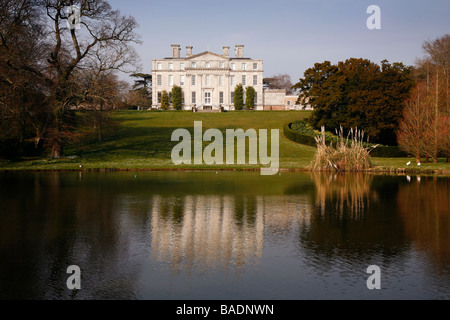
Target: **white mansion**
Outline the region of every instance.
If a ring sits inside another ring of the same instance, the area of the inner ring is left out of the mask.
[[[285,109],[284,101],[285,95],[284,90],[263,90],[263,61],[244,57],[244,45],[235,45],[235,57],[230,57],[230,47],[225,46],[223,54],[218,54],[207,51],[193,55],[191,46],[186,46],[186,57],[181,57],[180,45],[172,45],[172,57],[153,61],[152,65],[153,85],[152,84],[153,104],[152,108],[159,109],[161,105],[161,97],[163,90],[170,94],[174,86],[182,87],[183,97],[183,109],[191,110],[195,107],[200,110],[208,109],[219,110],[221,106],[226,110],[234,110],[234,92],[236,85],[241,84],[245,88],[251,85],[255,90],[255,109],[259,110],[281,108]]]

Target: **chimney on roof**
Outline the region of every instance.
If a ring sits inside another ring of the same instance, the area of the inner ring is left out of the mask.
[[[172,44],[174,45],[171,45],[172,49],[172,57],[175,58],[180,58],[180,54],[181,48],[180,50],[180,45],[176,44]]]
[[[224,55],[225,57],[229,58],[229,51],[230,47],[229,46],[225,46],[223,47],[224,51]]]
[[[243,58],[244,56],[244,45],[236,45],[235,52],[235,57],[238,58]]]
[[[192,56],[192,52],[193,48],[192,46],[186,46],[186,57],[188,57]]]

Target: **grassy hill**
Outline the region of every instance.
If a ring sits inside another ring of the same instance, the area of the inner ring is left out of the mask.
[[[128,111],[118,111],[112,113],[112,119],[115,124],[103,137],[103,141],[99,142],[95,137],[85,137],[75,144],[66,147],[67,158],[59,160],[49,160],[48,158],[26,159],[19,161],[0,161],[0,170],[80,170],[80,164],[83,170],[96,169],[130,169],[134,170],[149,169],[239,169],[259,168],[261,166],[240,165],[226,166],[191,165],[175,166],[171,160],[171,151],[178,142],[171,142],[171,135],[175,129],[185,128],[193,133],[194,121],[203,121],[203,131],[211,128],[220,129],[225,136],[226,129],[280,129],[280,168],[289,169],[307,169],[311,162],[315,153],[315,148],[292,142],[283,136],[283,126],[287,123],[308,117],[310,112],[304,111],[238,112],[216,113],[164,112]],[[373,158],[372,161],[378,170],[391,171],[406,167],[407,158]],[[408,169],[420,172],[432,170],[449,173],[450,165],[443,159],[437,164],[423,164],[421,168],[414,166]]]
[[[171,160],[171,151],[178,142],[171,142],[171,137],[174,130],[184,127],[193,133],[194,121],[203,121],[203,131],[212,128],[219,129],[225,134],[226,129],[280,129],[280,168],[306,168],[310,163],[315,151],[314,148],[297,144],[285,138],[283,134],[283,127],[285,123],[308,117],[310,112],[301,111],[279,112],[238,112],[216,113],[166,112],[119,111],[112,114],[112,118],[116,125],[100,142],[94,138],[84,138],[79,142],[66,148],[67,158],[59,160],[37,159],[27,159],[17,162],[4,161],[0,163],[0,169],[17,170],[27,169],[42,170],[62,169],[69,170],[78,170],[82,164],[83,169],[201,169],[228,168],[233,169],[252,168],[252,166],[221,166],[191,165],[175,166]]]

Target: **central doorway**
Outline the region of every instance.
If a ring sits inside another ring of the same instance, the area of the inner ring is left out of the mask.
[[[211,92],[205,92],[204,95],[204,105],[207,106],[212,106],[211,99]]]

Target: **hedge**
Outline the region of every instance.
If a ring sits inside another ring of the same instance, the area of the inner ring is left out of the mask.
[[[379,146],[376,148],[370,153],[372,157],[385,158],[399,158],[406,157],[409,155],[408,154],[404,152],[397,146]]]
[[[283,129],[285,137],[290,140],[297,143],[305,145],[315,147],[316,149],[317,145],[315,139],[313,136],[300,133],[292,129],[292,123],[284,125]],[[379,146],[371,151],[371,156],[375,157],[384,158],[395,158],[406,157],[408,154],[402,151],[396,146]],[[326,138],[327,143],[332,142],[336,142],[331,139]]]
[[[308,135],[302,134],[299,133],[291,129],[292,122],[288,124],[284,125],[283,129],[285,137],[294,142],[305,145],[315,147],[317,147],[317,145],[314,137]]]

